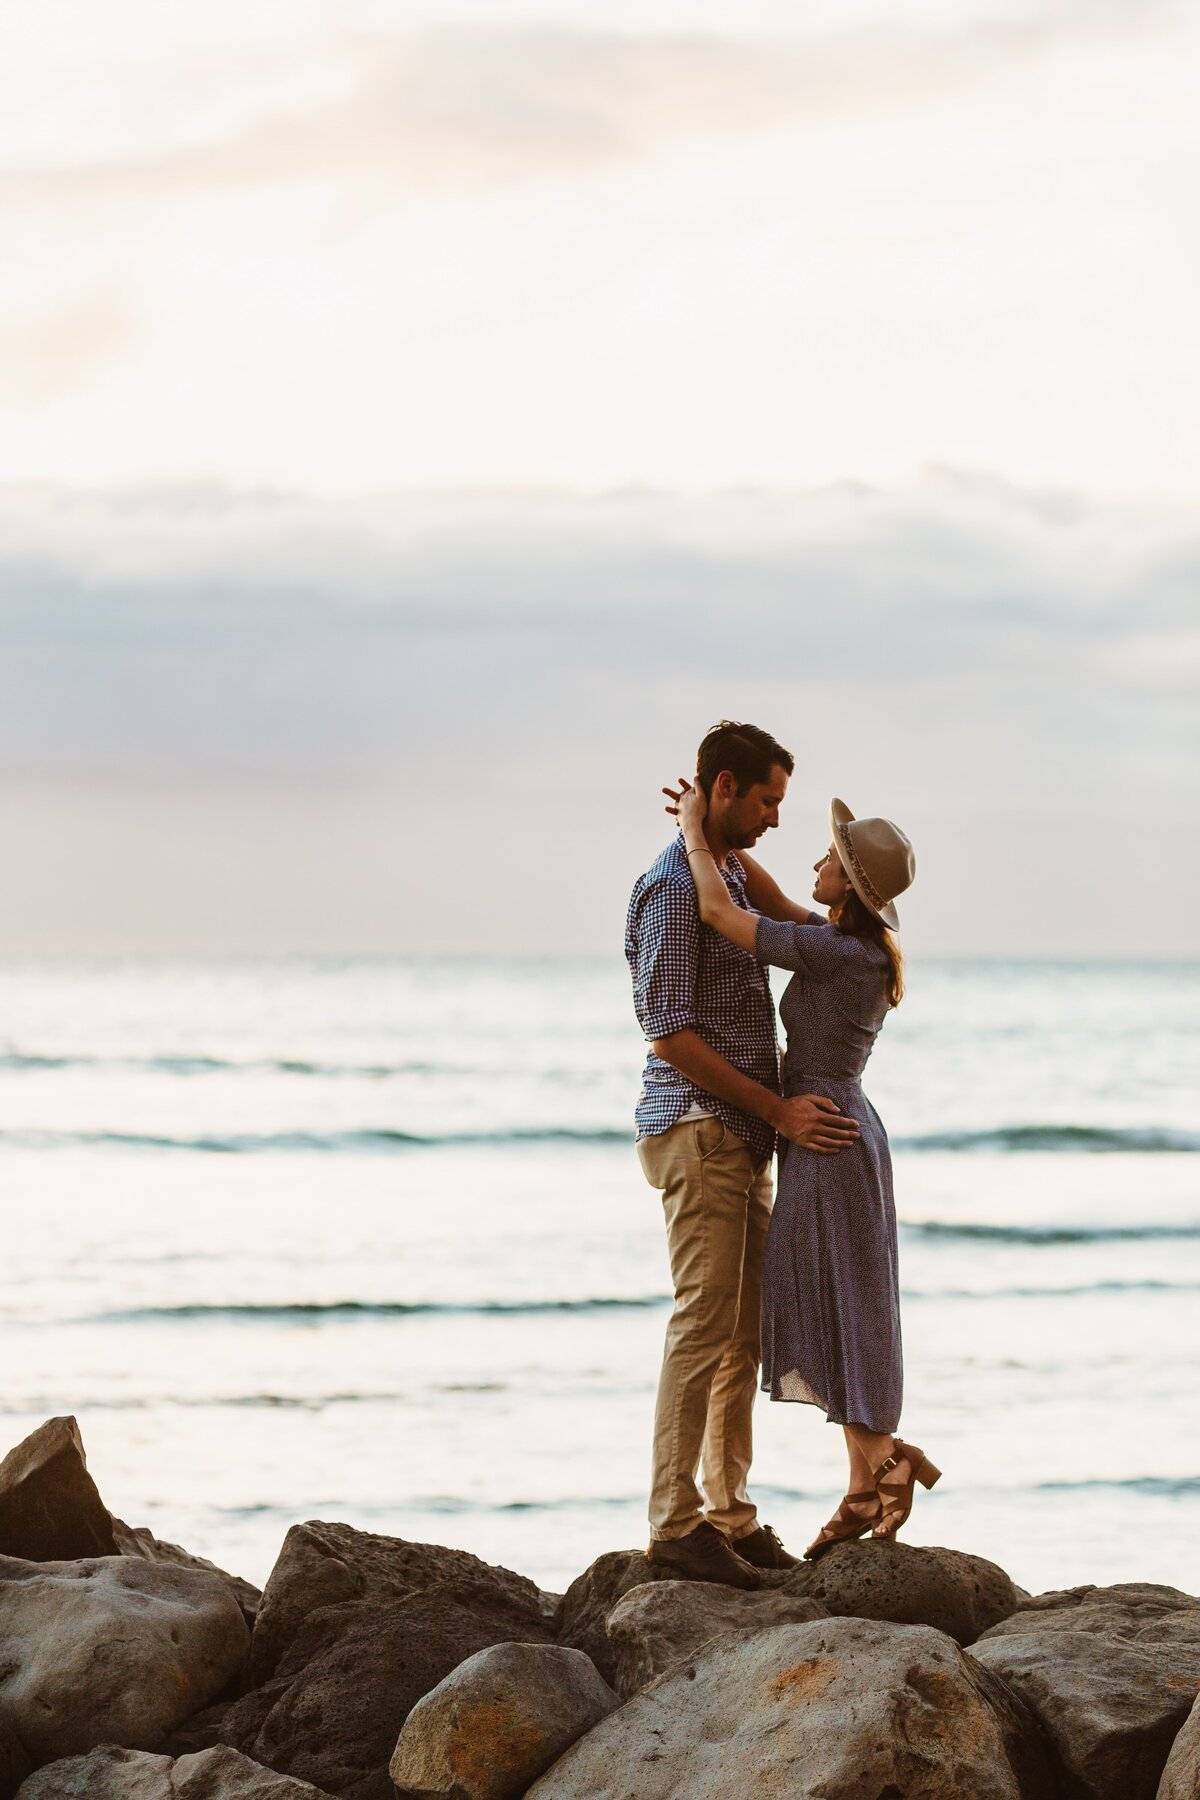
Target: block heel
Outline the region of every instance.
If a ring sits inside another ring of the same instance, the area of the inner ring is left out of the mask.
[[[880,1499],[882,1514],[872,1536],[879,1539],[893,1539],[910,1516],[916,1482],[929,1490],[941,1478],[941,1470],[929,1460],[921,1449],[896,1438],[894,1452],[874,1472],[875,1489]],[[907,1479],[890,1482],[884,1478],[897,1468],[901,1461],[907,1461],[910,1470]]]

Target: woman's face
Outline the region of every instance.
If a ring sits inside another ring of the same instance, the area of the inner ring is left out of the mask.
[[[830,846],[823,858],[814,865],[816,876],[812,897],[816,903],[831,907],[838,905],[851,890],[851,884],[834,849]]]

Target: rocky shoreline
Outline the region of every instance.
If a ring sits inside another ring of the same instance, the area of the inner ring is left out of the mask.
[[[111,1516],[92,1481],[74,1419],[50,1419],[0,1462],[0,1800],[522,1800],[733,1800],[804,1795],[823,1800],[1200,1800],[1200,1599],[1158,1584],[1091,1585],[1031,1597],[989,1560],[953,1550],[867,1542],[839,1546],[819,1563],[768,1576],[758,1593],[665,1578],[636,1550],[604,1554],[560,1596],[469,1554],[313,1520],[290,1529],[264,1591]]]

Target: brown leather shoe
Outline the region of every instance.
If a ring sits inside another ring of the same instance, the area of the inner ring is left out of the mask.
[[[731,1547],[738,1556],[755,1568],[767,1570],[785,1570],[798,1566],[799,1559],[791,1555],[786,1551],[774,1529],[768,1525],[762,1525],[753,1532],[739,1539],[731,1540]]]
[[[723,1533],[704,1520],[684,1536],[668,1540],[652,1540],[646,1552],[648,1559],[676,1579],[716,1582],[744,1589],[756,1589],[761,1585],[754,1568],[734,1552]]]

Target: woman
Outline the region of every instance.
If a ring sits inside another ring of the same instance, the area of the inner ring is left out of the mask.
[[[705,795],[693,787],[680,796],[678,812],[703,921],[764,963],[795,971],[779,1007],[787,1035],[783,1092],[825,1094],[860,1124],[855,1145],[828,1157],[789,1143],[783,1146],[777,1195],[763,1258],[762,1385],[773,1399],[815,1404],[844,1429],[850,1464],[848,1489],[837,1511],[804,1554],[814,1560],[836,1543],[861,1537],[893,1538],[911,1513],[915,1481],[932,1488],[940,1473],[919,1448],[898,1438],[902,1377],[895,1214],[888,1140],[880,1119],[860,1088],[860,1077],[887,1012],[903,995],[894,898],[911,884],[916,865],[909,842],[895,826],[882,819],[857,820],[840,799],[831,802],[832,844],[815,869],[814,900],[829,906],[829,920],[789,901],[748,856],[749,896],[775,917],[759,916],[734,904],[704,838]]]

